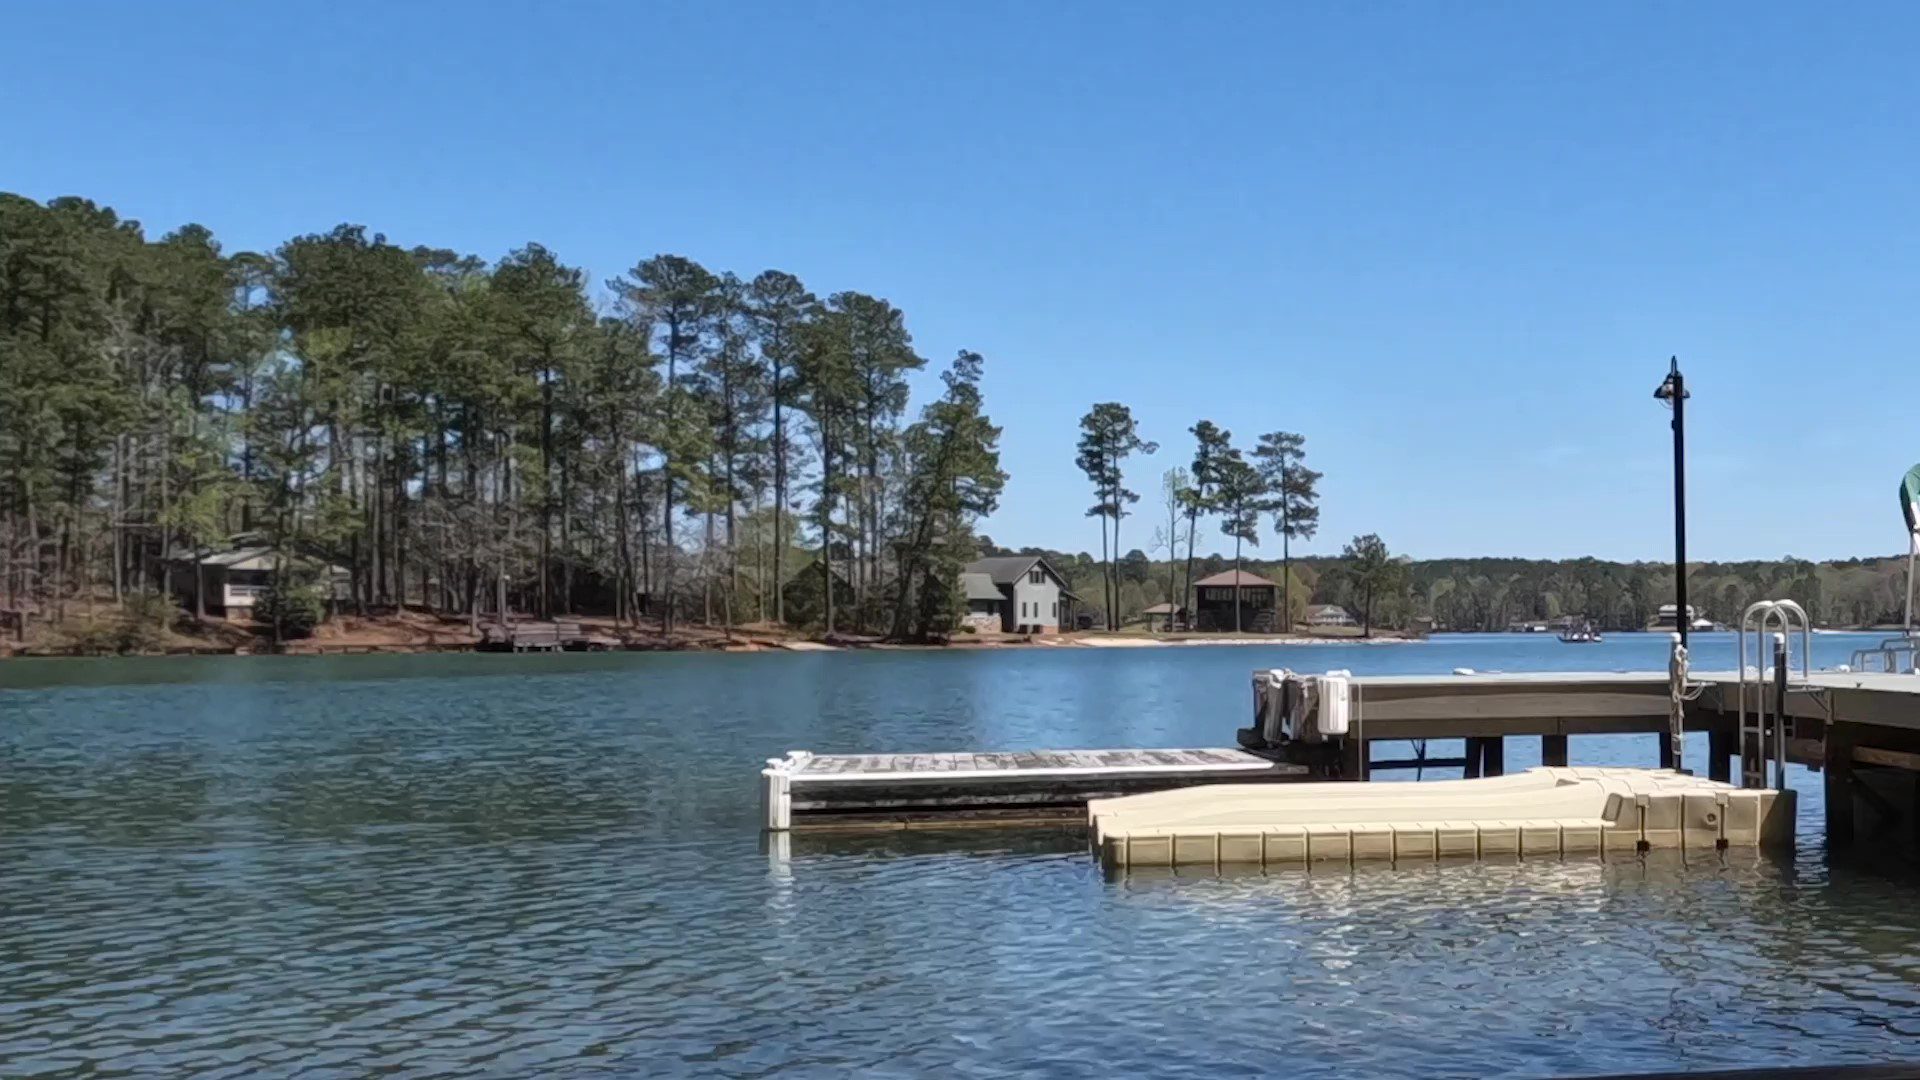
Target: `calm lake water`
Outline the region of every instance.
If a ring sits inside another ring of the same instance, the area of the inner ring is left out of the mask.
[[[1665,637],[1616,634],[1599,646],[1564,646],[1548,636],[1451,637],[1398,645],[832,654],[214,658],[0,662],[0,1075],[403,1076],[647,1075],[1549,1075],[1920,1058],[1920,912],[1910,882],[1830,866],[1818,840],[1818,779],[1801,772],[1803,835],[1796,856],[1573,861],[1106,878],[1070,833],[796,840],[790,860],[769,857],[757,835],[757,765],[789,749],[860,751],[1232,744],[1252,667],[1398,672],[1664,668]],[[1654,763],[1651,737],[1574,739],[1575,762]],[[1732,638],[1706,635],[1694,647],[1700,667],[1732,667]],[[1867,637],[1821,635],[1815,663],[1836,664]],[[1508,768],[1537,763],[1537,746],[1515,742]]]

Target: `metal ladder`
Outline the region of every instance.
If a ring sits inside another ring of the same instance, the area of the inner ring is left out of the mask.
[[[1853,650],[1847,670],[1868,673],[1912,674],[1920,670],[1915,658],[1920,657],[1920,638],[1910,631],[1901,635],[1884,639],[1875,647]]]
[[[1785,755],[1788,721],[1785,708],[1790,671],[1788,640],[1797,618],[1802,640],[1802,679],[1810,677],[1811,629],[1805,610],[1792,600],[1765,600],[1750,605],[1742,615],[1739,636],[1739,748],[1742,788],[1766,789],[1766,764],[1770,758],[1774,764],[1772,788],[1785,790]],[[1756,662],[1750,674],[1747,663],[1748,634],[1752,632],[1756,645]],[[1772,669],[1765,665],[1771,653]]]

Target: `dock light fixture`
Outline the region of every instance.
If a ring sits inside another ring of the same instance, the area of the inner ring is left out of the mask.
[[[1654,392],[1654,397],[1667,405],[1672,411],[1674,524],[1675,536],[1675,623],[1678,655],[1685,655],[1693,620],[1687,589],[1684,407],[1689,394],[1675,356],[1670,358],[1670,370]],[[1661,767],[1681,770],[1685,735],[1677,698],[1671,730],[1660,737]]]
[[[1668,405],[1672,412],[1671,426],[1673,434],[1673,477],[1675,548],[1675,612],[1676,628],[1682,645],[1687,645],[1692,619],[1687,596],[1685,472],[1684,461],[1685,436],[1684,431],[1684,402],[1690,396],[1675,357],[1670,359],[1670,370],[1654,392],[1654,397]]]

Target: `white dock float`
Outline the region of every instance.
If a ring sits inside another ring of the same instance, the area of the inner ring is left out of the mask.
[[[1729,847],[1773,847],[1792,843],[1795,801],[1791,791],[1745,789],[1668,770],[1544,767],[1507,777],[1411,784],[1314,783],[1266,786],[1228,784],[1089,802],[1088,816],[1095,847],[1104,862],[1111,867],[1244,863],[1285,865],[1337,861],[1584,855],[1663,848],[1707,850]]]
[[[851,828],[905,828],[917,823],[1081,822],[1089,800],[1205,784],[1253,785],[1303,778],[1308,770],[1231,748],[1123,749],[844,755],[817,755],[802,750],[768,761],[761,773],[765,829],[776,831],[812,827]]]

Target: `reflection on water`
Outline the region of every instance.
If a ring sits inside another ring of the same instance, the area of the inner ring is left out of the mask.
[[[794,836],[782,854],[761,844],[753,779],[760,759],[793,748],[874,750],[1223,743],[1238,722],[1253,665],[1390,670],[1650,665],[1660,642],[1613,637],[1587,651],[1520,638],[1328,650],[1253,648],[819,656],[388,657],[0,665],[0,836],[0,1074],[407,1075],[886,1073],[1538,1075],[1920,1056],[1920,921],[1909,882],[1830,866],[1812,828],[1793,859],[1655,852],[1645,858],[1103,875],[1076,829]],[[1575,760],[1652,763],[1651,739],[1574,740]],[[1800,773],[1804,821],[1818,822],[1818,786]]]

